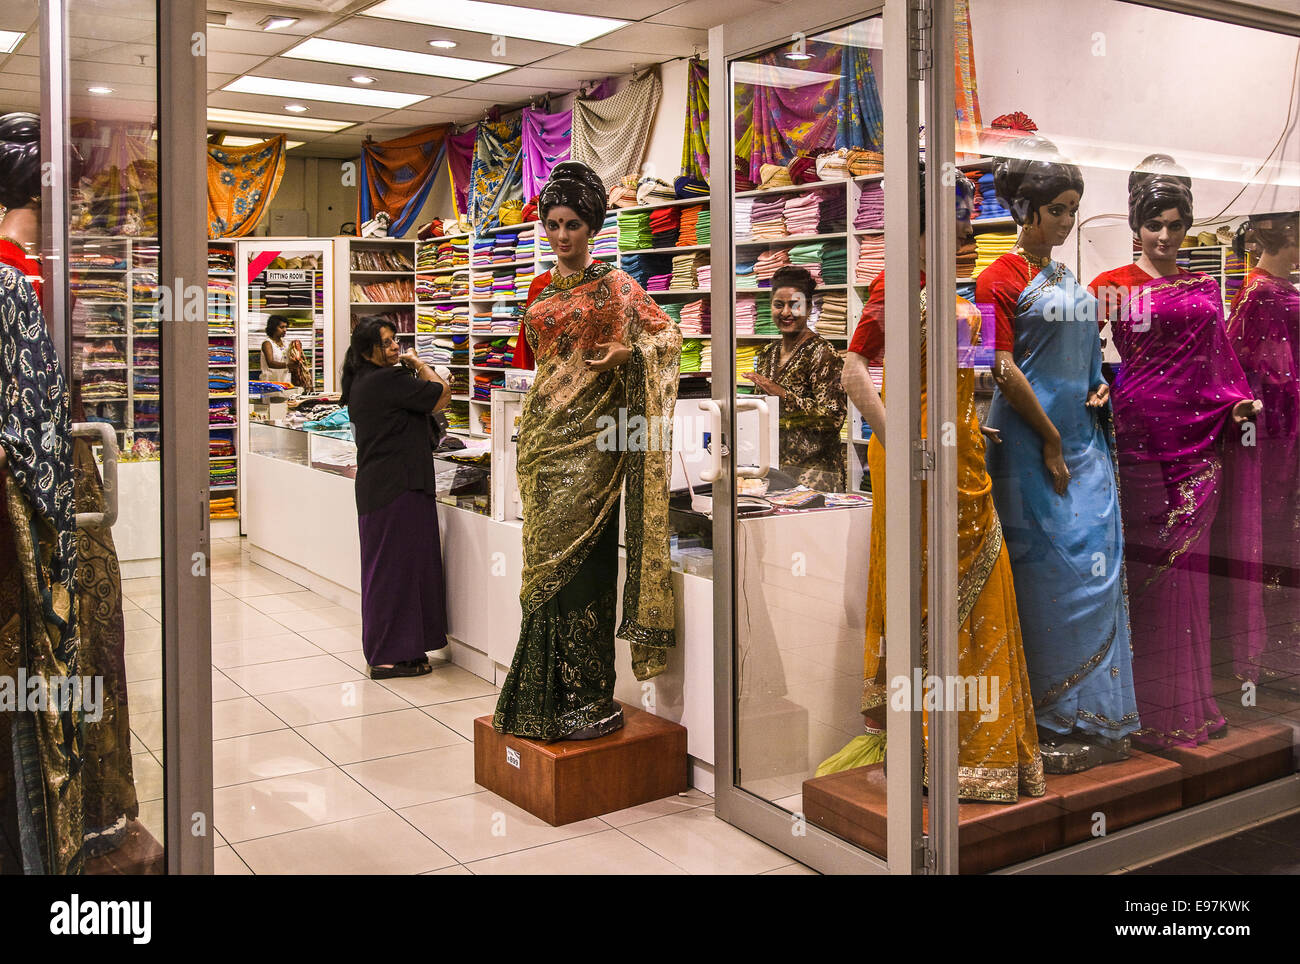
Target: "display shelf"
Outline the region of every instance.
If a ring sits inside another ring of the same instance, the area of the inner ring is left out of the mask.
[[[734,197],[738,199],[756,197],[764,197],[772,195],[822,189],[833,187],[842,187],[856,178],[842,178],[763,189],[757,189],[735,192]],[[878,179],[883,175],[863,175],[862,180]]]
[[[764,239],[752,239],[738,240],[735,245],[737,249],[789,244],[797,244],[815,241],[830,240],[845,240],[846,231],[840,231],[805,235],[790,235],[778,238]]]
[[[607,213],[613,214],[624,213],[638,213],[652,211],[657,209],[673,207],[688,207],[698,205],[708,205],[710,201],[710,195],[704,195],[692,198],[685,198],[668,201],[657,202],[650,204],[611,208]]]
[[[711,245],[693,245],[691,246],[676,246],[661,248],[652,248],[624,250],[620,249],[619,256],[632,255],[663,254],[679,254],[706,251],[710,250]]]

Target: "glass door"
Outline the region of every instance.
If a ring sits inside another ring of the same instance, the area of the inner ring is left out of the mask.
[[[879,394],[884,344],[883,288],[871,288],[892,256],[898,278],[916,277],[916,233],[904,227],[918,215],[905,189],[886,213],[887,136],[897,143],[896,184],[916,184],[915,152],[918,80],[905,55],[910,29],[904,4],[868,8],[833,4],[819,8],[819,21],[795,30],[788,10],[714,30],[711,39],[712,317],[712,385],[723,439],[721,476],[712,486],[714,525],[715,634],[719,673],[718,703],[728,718],[717,734],[717,808],[720,816],[818,869],[841,872],[914,872],[919,869],[921,766],[919,716],[891,710],[889,681],[919,661],[919,620],[914,618],[920,544],[907,536],[921,524],[919,490],[904,471],[890,490],[900,534],[885,553],[883,447],[860,407]],[[898,432],[916,421],[916,377],[890,383]],[[897,339],[898,368],[918,350],[903,321]],[[891,602],[893,650],[885,647],[886,568]],[[874,293],[876,325],[859,333],[857,324]],[[902,304],[910,287],[901,279],[894,297]]]
[[[201,251],[202,237],[168,219],[166,176],[186,171],[168,138],[178,132],[159,122],[177,104],[159,69],[168,30],[183,13],[202,21],[202,6],[179,4],[160,17],[158,5],[142,0],[49,0],[6,4],[0,25],[0,67],[7,81],[0,90],[0,133],[8,157],[21,156],[34,190],[4,198],[5,311],[27,312],[26,346],[10,341],[18,329],[5,327],[3,352],[46,349],[50,365],[5,372],[5,380],[39,377],[67,393],[34,393],[44,410],[6,406],[6,427],[32,419],[42,441],[35,451],[6,443],[7,513],[0,542],[4,644],[0,688],[23,678],[36,702],[0,703],[0,870],[6,873],[159,874],[182,867],[202,869],[205,847],[210,867],[209,805],[191,809],[184,822],[194,831],[178,842],[167,831],[181,822],[175,787],[187,778],[201,800],[205,778],[177,761],[200,761],[208,753],[205,735],[179,725],[181,675],[190,664],[207,668],[207,514],[198,498],[176,503],[176,491],[189,491],[182,467],[196,447],[176,396],[167,394],[188,364],[184,299],[191,286],[202,316],[204,288],[186,285],[180,249]],[[186,712],[203,726],[208,688],[188,683]],[[201,92],[203,65],[186,40],[182,65],[197,75],[186,82]],[[41,594],[40,558],[55,560],[48,594]],[[34,605],[44,610],[44,623],[14,617]],[[187,610],[184,647],[177,612]]]

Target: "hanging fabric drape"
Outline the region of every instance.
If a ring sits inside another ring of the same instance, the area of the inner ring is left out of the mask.
[[[84,120],[71,124],[71,143],[81,157],[80,190],[73,184],[70,229],[78,233],[106,233],[111,235],[156,236],[158,223],[158,189],[157,144],[152,123],[112,122]]]
[[[576,100],[573,110],[571,158],[591,166],[601,178],[607,190],[611,188],[626,176],[638,173],[647,146],[656,109],[662,93],[662,84],[657,72],[652,69],[640,77],[632,79],[618,92],[602,100]]]
[[[957,152],[980,153],[980,134],[982,125],[978,98],[973,43],[968,0],[956,0],[955,9],[954,37],[956,77],[955,90],[957,125],[955,143]]]
[[[393,140],[378,143],[367,138],[362,147],[360,187],[358,193],[357,228],[382,212],[389,216],[388,237],[401,237],[410,229],[424,204],[444,155],[447,125],[425,127]]]
[[[573,109],[550,114],[543,113],[531,107],[526,107],[522,115],[522,170],[522,197],[526,202],[537,198],[555,165],[569,159],[571,147]]]
[[[811,59],[800,61],[797,69],[790,68],[787,54],[796,52],[793,43],[745,65],[745,82],[736,84],[737,111],[735,124],[736,154],[749,166],[749,178],[757,184],[761,181],[760,170],[764,164],[788,165],[799,153],[835,145],[843,47],[804,40],[804,51]],[[793,86],[790,78],[807,73],[809,82]]]
[[[683,175],[706,181],[709,175],[709,88],[708,63],[697,59],[688,60],[687,97],[681,171]]]
[[[843,147],[883,151],[883,114],[869,49],[857,46],[847,46],[843,49],[839,93],[838,125],[836,147]]]
[[[471,183],[471,173],[477,136],[477,124],[463,132],[449,135],[446,139],[448,164],[455,200],[457,214],[462,217],[468,214],[468,201]]]
[[[511,119],[479,122],[471,175],[471,187],[468,202],[468,213],[475,232],[481,232],[500,223],[498,215],[501,205],[509,201],[522,201],[521,155],[522,151],[522,117],[517,115]]]
[[[285,136],[281,134],[255,145],[237,148],[208,144],[208,236],[212,238],[241,237],[252,232],[268,208],[278,189],[285,167]]]

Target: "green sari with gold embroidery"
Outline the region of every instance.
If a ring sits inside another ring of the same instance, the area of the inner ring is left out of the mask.
[[[668,491],[671,450],[671,420],[676,402],[681,335],[675,324],[627,273],[597,261],[579,275],[554,279],[528,308],[521,327],[536,360],[537,375],[518,425],[518,481],[524,513],[523,617],[519,642],[492,721],[499,732],[552,740],[615,720],[613,640],[616,636],[630,641],[635,675],[641,681],[661,673],[676,635],[669,554]],[[627,560],[622,622],[615,628],[618,506],[624,492]],[[605,354],[597,345],[617,341],[629,348],[632,356],[621,367],[603,372],[590,371],[585,362]],[[610,427],[627,424],[624,445]]]

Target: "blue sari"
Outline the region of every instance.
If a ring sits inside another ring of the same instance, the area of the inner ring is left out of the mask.
[[[1010,554],[1034,708],[1039,728],[1063,735],[1076,731],[1116,740],[1139,728],[1132,673],[1132,658],[1123,559],[1123,537],[1112,434],[1107,411],[1087,408],[1088,393],[1103,381],[1096,301],[1063,264],[1051,261],[1029,282],[1016,303],[1014,358],[1061,437],[1063,456],[1072,478],[1065,496],[1057,496],[1042,459],[1042,441],[997,389],[985,424],[1000,430],[1003,442],[987,446],[987,461],[995,502]]]

